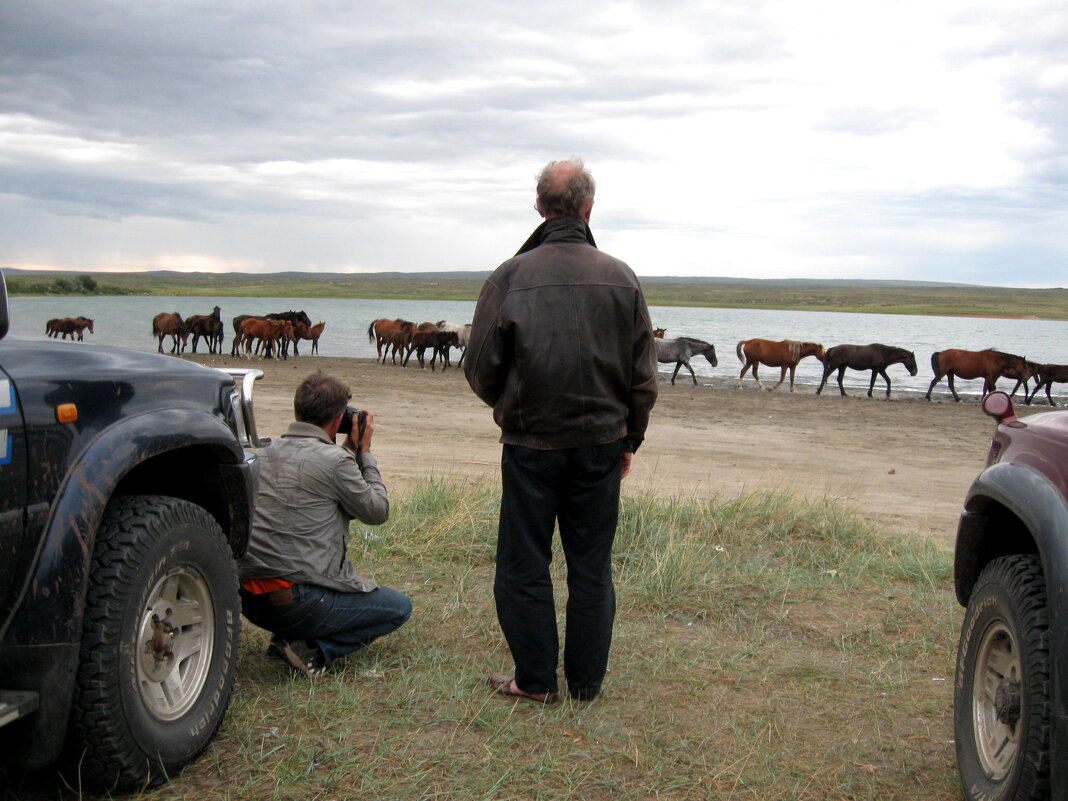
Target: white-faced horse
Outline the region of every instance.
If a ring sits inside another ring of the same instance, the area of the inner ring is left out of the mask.
[[[692,356],[704,355],[712,367],[719,365],[714,346],[710,343],[698,339],[686,337],[679,337],[675,339],[667,339],[655,338],[654,342],[658,362],[663,363],[677,362],[671,380],[671,384],[675,385],[675,380],[681,366],[685,365],[690,372],[694,385],[698,383],[693,369],[689,361]]]

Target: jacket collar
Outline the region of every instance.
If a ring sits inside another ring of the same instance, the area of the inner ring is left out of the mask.
[[[541,224],[515,254],[517,256],[529,251],[544,243],[555,242],[586,243],[596,248],[592,232],[588,225],[579,217],[556,217]]]
[[[325,431],[320,427],[310,423],[295,421],[291,423],[286,431],[282,436],[285,438],[295,437],[308,438],[314,438],[329,444],[335,444]]]

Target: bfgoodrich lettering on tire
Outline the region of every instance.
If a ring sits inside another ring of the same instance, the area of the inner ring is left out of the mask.
[[[231,553],[218,524],[205,510],[189,502],[162,496],[132,496],[115,499],[108,507],[94,550],[68,746],[69,761],[82,780],[95,785],[125,787],[156,784],[202,753],[224,719],[236,672],[240,623],[236,573]]]
[[[972,801],[1035,801],[1049,798],[1049,725],[1050,703],[1048,614],[1044,576],[1037,556],[1019,555],[995,559],[983,570],[972,593],[963,622],[956,667],[954,723],[959,772],[966,798]]]

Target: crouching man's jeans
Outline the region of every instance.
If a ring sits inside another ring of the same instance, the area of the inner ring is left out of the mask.
[[[294,586],[288,590],[257,595],[241,590],[243,615],[252,623],[286,640],[304,639],[320,648],[327,667],[336,659],[360,649],[376,639],[397,629],[409,619],[412,609],[411,601],[400,592],[383,586],[366,593],[346,593],[306,584]]]

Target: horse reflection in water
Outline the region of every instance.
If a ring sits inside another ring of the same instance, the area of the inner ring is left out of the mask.
[[[805,357],[814,356],[822,362],[825,354],[824,346],[819,343],[790,340],[772,341],[757,338],[737,342],[736,353],[739,360],[744,363],[738,381],[740,387],[745,374],[751,367],[753,376],[760,388],[772,391],[782,384],[788,369],[790,374],[790,392],[794,392],[794,377],[797,364]],[[770,388],[764,386],[758,375],[758,368],[760,364],[781,369],[780,380]]]
[[[891,382],[885,370],[890,365],[900,363],[908,370],[911,376],[917,375],[918,370],[913,352],[900,347],[874,343],[869,345],[859,345],[845,344],[832,347],[825,351],[823,377],[815,394],[820,394],[832,371],[838,370],[837,381],[842,396],[846,395],[843,384],[843,376],[846,368],[871,371],[871,377],[867,396],[871,399],[877,375],[882,377],[886,384],[886,398],[890,396]]]
[[[674,386],[676,377],[681,367],[685,365],[690,372],[694,385],[698,383],[693,369],[689,361],[692,356],[704,355],[711,366],[716,367],[718,362],[713,344],[694,338],[681,337],[674,339],[655,338],[654,341],[658,362],[663,363],[677,362],[670,381]]]

